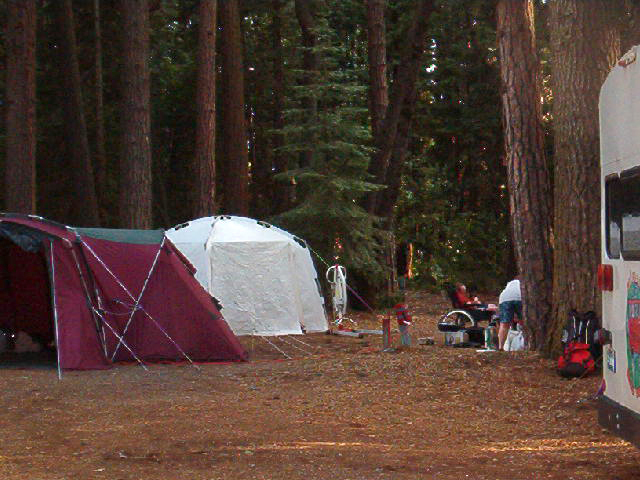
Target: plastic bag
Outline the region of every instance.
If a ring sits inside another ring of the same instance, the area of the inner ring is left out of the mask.
[[[519,330],[510,329],[509,331],[503,347],[505,351],[521,351],[525,349],[524,338],[523,331]]]

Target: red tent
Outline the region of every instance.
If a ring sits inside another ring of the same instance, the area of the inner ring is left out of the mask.
[[[0,326],[28,333],[46,342],[56,340],[59,369],[94,369],[109,368],[116,361],[135,361],[140,362],[169,360],[178,361],[245,361],[247,355],[207,293],[193,276],[194,269],[160,230],[155,231],[73,228],[33,216],[4,214],[0,216]]]

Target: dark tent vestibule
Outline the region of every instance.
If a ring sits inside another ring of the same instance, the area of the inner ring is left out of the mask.
[[[0,327],[25,332],[46,344],[56,341],[58,369],[104,369],[119,361],[136,361],[142,364],[152,361],[245,361],[248,355],[214,305],[211,298],[194,277],[194,268],[165,236],[163,230],[151,231],[73,228],[33,216],[2,214],[0,218]]]

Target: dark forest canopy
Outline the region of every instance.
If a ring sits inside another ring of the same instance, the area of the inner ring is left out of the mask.
[[[403,168],[389,174],[402,180],[391,223],[377,222],[362,206],[363,195],[377,189],[366,169],[375,146],[368,107],[367,8],[365,1],[309,1],[312,45],[307,46],[294,0],[239,2],[244,100],[244,120],[248,162],[248,215],[275,222],[293,230],[329,257],[337,240],[347,263],[380,274],[376,259],[386,229],[393,228],[397,241],[415,243],[418,274],[433,282],[455,273],[480,286],[494,287],[502,281],[507,264],[508,218],[502,148],[494,14],[483,1],[443,1],[425,22],[425,52],[419,63],[414,110]],[[194,217],[196,180],[194,162],[196,143],[199,1],[149,1],[149,48],[153,226],[168,227]],[[100,225],[121,226],[119,194],[124,167],[121,149],[124,53],[132,48],[123,44],[124,15],[118,1],[72,2],[84,116],[92,163],[98,181]],[[68,74],[60,60],[60,16],[55,2],[36,2],[37,168],[36,213],[59,221],[85,225],[92,223],[73,181],[71,125],[65,109]],[[242,194],[226,180],[225,143],[232,133],[225,126],[228,90],[223,78],[224,54],[220,1],[218,5],[216,108],[216,196],[214,213],[226,213],[224,199]],[[402,59],[407,36],[421,2],[398,0],[385,3],[387,78],[391,90]],[[2,129],[0,157],[5,164],[6,132]],[[4,31],[0,60],[6,66],[6,35]],[[304,69],[310,55],[315,63],[310,74]],[[99,124],[103,126],[104,143],[98,143]],[[96,58],[96,39],[100,39],[101,56]],[[9,11],[4,6],[0,11],[4,24]],[[103,111],[95,110],[100,95]],[[95,74],[100,59],[100,78]],[[495,272],[488,280],[485,271]]]
[[[35,153],[21,152],[20,166],[35,162],[35,183],[31,185],[11,153],[17,138],[7,133],[12,123],[3,121],[0,133],[0,165],[7,185],[23,185],[35,198],[35,203],[15,204],[16,188],[0,190],[3,208],[30,211],[55,220],[84,226],[133,227],[168,227],[204,214],[233,213],[271,221],[304,238],[327,262],[339,257],[365,289],[383,283],[394,260],[393,245],[412,245],[415,278],[426,285],[458,280],[494,291],[517,270],[512,245],[505,145],[495,0],[194,0],[82,1],[11,0],[0,5],[0,22],[6,25],[0,43],[0,101],[3,118],[13,119],[7,100],[17,74],[29,76],[29,65],[35,66],[35,92],[19,98],[36,107],[25,135],[33,135]],[[552,77],[549,2],[516,0],[517,8],[535,7],[534,49],[537,53],[546,162],[553,171]],[[615,2],[605,20],[625,36],[625,46],[633,39],[637,20],[633,6],[621,0]],[[18,18],[33,20],[33,39],[21,38]]]

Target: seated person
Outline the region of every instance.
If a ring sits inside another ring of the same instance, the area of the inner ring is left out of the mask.
[[[455,292],[455,296],[457,300],[462,308],[480,309],[487,310],[497,312],[497,308],[496,305],[482,303],[477,296],[472,298],[468,298],[467,289],[465,285],[457,282]]]

